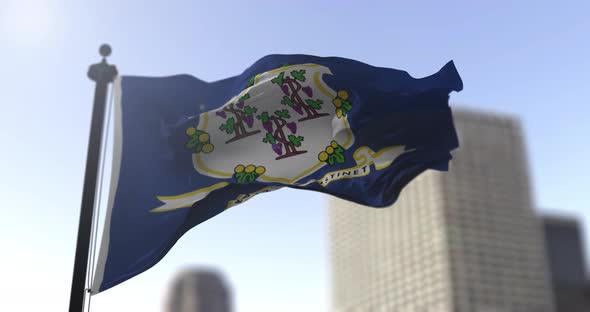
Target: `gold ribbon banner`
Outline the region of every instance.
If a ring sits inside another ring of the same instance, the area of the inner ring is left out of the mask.
[[[390,166],[397,157],[412,150],[405,150],[405,146],[395,146],[384,148],[376,152],[366,146],[359,147],[354,153],[353,157],[357,164],[356,166],[349,168],[326,173],[321,179],[309,181],[302,185],[308,185],[316,182],[325,187],[331,182],[344,179],[348,179],[366,176],[371,173],[371,165],[374,165],[376,170],[382,170]]]
[[[334,171],[327,173],[319,180],[313,179],[299,186],[304,186],[313,183],[318,183],[324,187],[334,181],[354,178],[366,176],[371,173],[371,165],[374,165],[376,170],[382,170],[390,166],[397,157],[412,150],[405,150],[405,146],[395,146],[384,148],[375,153],[370,147],[362,146],[354,152],[353,157],[357,164],[356,166],[350,168]],[[160,196],[156,197],[164,204],[151,210],[151,212],[164,212],[178,209],[191,207],[196,202],[203,199],[211,192],[229,185],[229,182],[221,182],[211,186],[196,190],[192,192],[174,196]],[[257,194],[274,190],[281,188],[268,186],[253,193],[240,195],[235,199],[229,200],[227,208],[246,201]]]
[[[221,182],[211,186],[200,189],[187,193],[174,196],[159,196],[156,198],[165,204],[151,210],[151,212],[164,212],[173,210],[178,209],[191,207],[194,203],[205,198],[207,195],[215,190],[222,188],[230,184],[227,182]]]

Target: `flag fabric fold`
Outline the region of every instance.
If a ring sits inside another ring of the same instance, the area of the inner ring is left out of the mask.
[[[452,150],[459,147],[448,102],[450,92],[462,90],[462,81],[452,61],[432,76],[416,79],[404,71],[371,66],[351,59],[302,55],[270,55],[259,60],[240,75],[219,81],[208,83],[188,75],[154,78],[131,76],[119,77],[115,83],[115,139],[108,209],[92,292],[101,292],[145,271],[157,263],[186,231],[218,214],[259,194],[285,187],[322,192],[371,207],[385,207],[393,204],[406,184],[427,169],[447,170]]]

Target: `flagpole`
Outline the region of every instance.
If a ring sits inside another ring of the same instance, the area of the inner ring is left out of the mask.
[[[111,47],[106,44],[102,44],[99,49],[100,54],[103,58],[101,62],[90,66],[88,72],[88,77],[96,83],[90,132],[82,198],[75,257],[70,300],[69,312],[81,312],[84,308],[85,288],[91,233],[91,229],[95,199],[95,192],[97,183],[98,169],[103,132],[108,85],[112,82],[117,74],[117,70],[114,65],[110,65],[106,62],[106,58],[111,54]]]

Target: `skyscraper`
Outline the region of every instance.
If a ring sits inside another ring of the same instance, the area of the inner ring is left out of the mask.
[[[555,296],[556,306],[558,312],[585,312],[590,311],[590,282],[587,275],[583,248],[582,237],[579,224],[576,220],[572,218],[552,216],[547,216],[543,218],[546,241],[547,252],[549,260],[552,284]]]
[[[524,311],[547,312],[554,311],[541,225],[533,209],[523,140],[519,122],[511,117],[464,111],[453,113],[461,146],[455,153],[449,172],[428,171],[410,183],[393,206],[375,210],[331,197],[329,212],[331,243],[333,306],[336,311],[456,312],[517,312]]]
[[[180,273],[173,282],[168,299],[166,311],[169,312],[231,312],[231,296],[227,284],[221,275],[215,271],[209,270],[196,269],[194,270],[187,270]]]

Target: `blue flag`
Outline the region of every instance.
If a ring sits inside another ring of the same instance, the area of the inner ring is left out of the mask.
[[[115,83],[115,132],[112,179],[106,222],[92,292],[98,293],[141,273],[157,263],[184,233],[196,225],[258,194],[286,187],[316,191],[372,207],[384,207],[394,203],[404,186],[426,169],[447,170],[451,151],[459,146],[448,102],[449,92],[462,90],[462,81],[451,61],[433,76],[415,80],[405,71],[375,67],[350,59],[301,55],[270,55],[259,60],[240,75],[216,82],[208,83],[188,75],[155,78],[128,76],[119,77]]]

